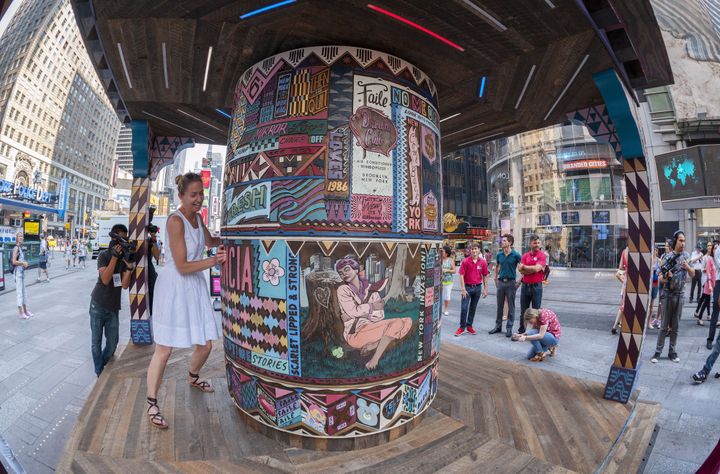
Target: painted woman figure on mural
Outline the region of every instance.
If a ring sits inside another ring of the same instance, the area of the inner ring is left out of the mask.
[[[344,324],[344,338],[351,347],[361,350],[361,355],[374,353],[366,364],[366,369],[371,370],[376,368],[380,359],[392,341],[401,339],[407,335],[412,325],[412,318],[401,318],[385,319],[384,310],[385,303],[378,292],[373,290],[367,279],[359,277],[360,266],[355,258],[348,256],[336,262],[335,269],[345,284],[341,285],[337,288],[338,302],[342,312],[341,316]]]
[[[408,133],[409,151],[410,160],[408,165],[409,167],[409,175],[411,187],[411,196],[409,202],[410,205],[416,206],[420,204],[420,188],[419,175],[421,163],[420,160],[420,147],[418,129],[415,125],[410,125]]]
[[[155,287],[152,317],[155,351],[147,371],[147,415],[154,426],[165,430],[168,425],[161,414],[157,402],[157,395],[166,365],[173,348],[195,347],[190,359],[188,382],[190,386],[204,392],[214,392],[210,381],[200,379],[199,372],[207,360],[212,349],[212,340],[220,338],[204,272],[215,265],[223,265],[226,260],[226,252],[219,238],[211,236],[199,214],[203,201],[203,184],[200,174],[188,173],[175,178],[181,205],[167,220],[165,240],[168,244],[166,265],[163,272],[159,274]],[[219,247],[215,256],[204,258],[206,247]]]

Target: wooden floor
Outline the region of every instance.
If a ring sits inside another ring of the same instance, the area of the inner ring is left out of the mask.
[[[165,472],[201,473],[228,472],[406,472],[415,474],[437,472],[515,472],[636,472],[643,461],[654,428],[659,406],[636,402],[625,405],[602,400],[603,385],[494,358],[445,342],[441,356],[438,396],[421,423],[405,436],[379,447],[349,452],[320,452],[295,448],[272,441],[245,426],[228,395],[224,375],[222,347],[216,345],[203,375],[211,377],[217,392],[208,395],[192,389],[185,383],[189,350],[176,351],[171,358],[158,401],[171,427],[163,432],[151,426],[145,414],[145,374],[152,348],[129,346],[101,376],[82,411],[57,468],[58,472],[96,473]]]

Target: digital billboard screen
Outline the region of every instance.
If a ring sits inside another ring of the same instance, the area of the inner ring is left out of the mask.
[[[610,212],[608,211],[593,211],[592,214],[592,220],[593,224],[606,224],[610,223]]]
[[[562,218],[562,224],[565,225],[579,224],[579,220],[580,220],[578,211],[570,211],[566,212],[562,212],[561,216]]]
[[[720,145],[706,145],[701,147],[706,194],[709,196],[720,196]]]
[[[656,156],[656,163],[661,200],[668,201],[702,197],[706,195],[699,147],[692,147]]]

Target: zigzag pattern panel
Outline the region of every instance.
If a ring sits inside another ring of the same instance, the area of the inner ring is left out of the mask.
[[[182,137],[153,136],[152,147],[150,151],[150,176],[152,180],[156,179],[161,169],[173,162],[176,154],[181,150],[187,148],[194,147],[196,141],[192,138]]]
[[[585,124],[591,132],[591,135],[601,141],[607,142],[612,146],[618,160],[622,160],[622,148],[618,137],[616,133],[616,128],[609,115],[605,105],[604,104],[572,112],[567,114],[568,119],[575,120]]]
[[[147,292],[147,277],[146,268],[147,264],[146,249],[147,227],[149,220],[148,211],[149,207],[150,177],[134,178],[131,193],[129,232],[130,239],[138,242],[136,268],[132,275],[130,287],[130,300],[131,320],[149,321],[149,315],[146,296]],[[137,324],[131,327],[131,336],[134,343],[139,344],[148,344],[152,342],[151,333],[144,324]]]
[[[645,159],[641,157],[623,161],[628,204],[628,259],[627,282],[622,323],[622,332],[606,389],[605,398],[626,401],[635,379],[635,371],[638,366],[645,330],[652,274],[651,267],[651,253],[653,238],[652,231],[653,227],[652,216],[649,210],[650,197]],[[631,376],[628,370],[633,371]]]

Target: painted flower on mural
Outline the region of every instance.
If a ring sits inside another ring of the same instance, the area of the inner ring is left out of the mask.
[[[375,403],[368,402],[363,399],[357,399],[357,417],[358,421],[368,426],[376,426],[378,423],[378,419],[380,411],[379,406]]]
[[[344,354],[344,351],[342,347],[338,346],[333,349],[332,348],[331,354],[336,358],[342,358]]]
[[[262,279],[266,282],[270,282],[274,286],[279,286],[280,278],[285,275],[285,269],[280,266],[280,261],[276,258],[272,258],[274,259],[264,261],[262,262],[263,274]]]

